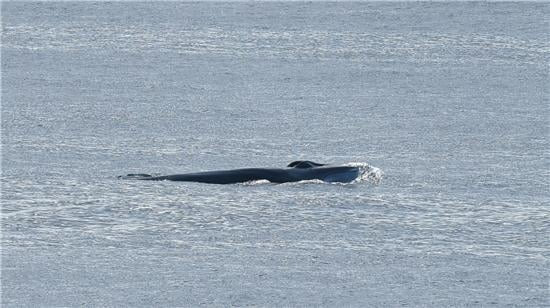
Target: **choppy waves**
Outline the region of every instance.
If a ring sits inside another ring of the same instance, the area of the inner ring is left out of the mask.
[[[536,63],[543,64],[549,59],[550,46],[545,39],[522,39],[510,36],[479,34],[422,33],[413,32],[389,33],[307,30],[230,29],[212,27],[199,29],[159,28],[151,28],[143,26],[110,24],[66,24],[58,25],[38,24],[8,25],[3,28],[3,47],[32,50],[87,51],[117,50],[127,52],[173,52],[183,54],[210,54],[240,57],[308,58],[325,59],[341,58],[350,60],[357,59],[365,60],[370,58],[389,61],[404,60],[422,62],[454,62],[477,61]]]

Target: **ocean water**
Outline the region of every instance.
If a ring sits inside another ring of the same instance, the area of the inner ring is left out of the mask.
[[[72,306],[476,306],[549,306],[550,210],[549,108],[550,10],[549,3],[308,3],[304,2],[234,3],[142,2],[2,2],[1,96],[2,180],[1,302],[3,307]],[[352,184],[303,183],[283,184],[260,183],[229,185],[118,180],[117,175],[139,172],[165,174],[249,167],[281,167],[298,159],[337,164],[357,163],[374,168],[370,177]]]

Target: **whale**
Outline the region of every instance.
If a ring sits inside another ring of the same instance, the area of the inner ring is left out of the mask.
[[[193,182],[212,184],[231,184],[242,183],[261,180],[266,180],[273,183],[281,183],[296,182],[310,180],[318,180],[331,183],[348,183],[354,181],[360,174],[360,168],[352,166],[336,166],[317,163],[310,161],[293,161],[284,168],[247,168],[227,170],[210,171],[180,174],[153,176],[145,173],[129,174],[125,176],[119,176],[119,178],[126,179],[146,180],[155,181],[170,181]]]

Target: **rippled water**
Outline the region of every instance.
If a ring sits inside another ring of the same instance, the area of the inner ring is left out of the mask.
[[[5,306],[194,306],[201,305],[442,306],[548,306],[549,202],[549,4],[543,3],[95,3],[2,2],[2,301]],[[140,172],[165,174],[248,167],[282,167],[297,159],[339,164],[355,162],[376,167],[370,177],[352,184],[303,183],[219,185],[118,180],[117,175]]]

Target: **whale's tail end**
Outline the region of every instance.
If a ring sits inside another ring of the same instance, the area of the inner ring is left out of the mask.
[[[118,179],[123,179],[140,180],[145,180],[153,178],[153,176],[149,174],[139,173],[135,174],[130,174],[118,176]]]

